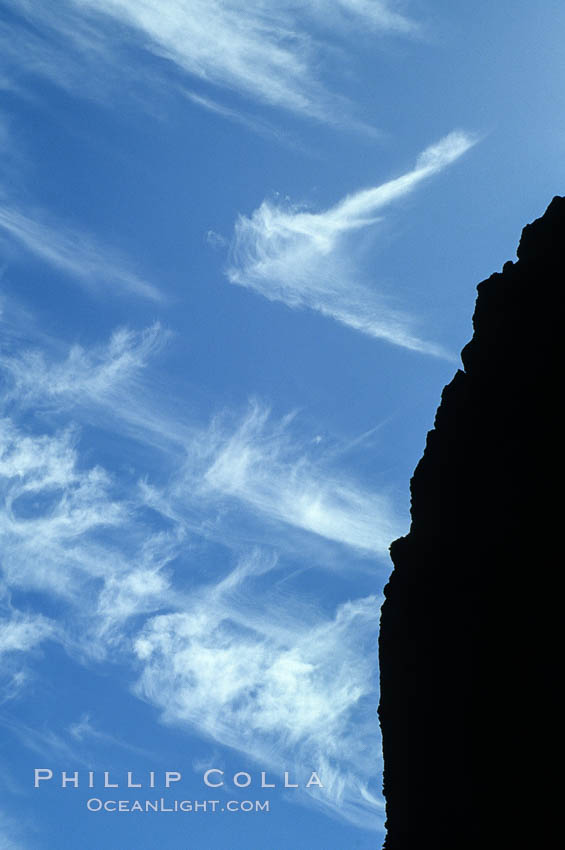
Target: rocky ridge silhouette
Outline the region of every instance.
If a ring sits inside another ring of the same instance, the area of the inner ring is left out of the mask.
[[[462,352],[463,367],[443,391],[434,426],[411,482],[411,529],[391,546],[394,569],[385,590],[379,644],[381,691],[379,710],[384,750],[384,790],[387,806],[386,850],[463,850],[480,848],[551,847],[561,831],[554,802],[554,775],[545,762],[553,751],[562,720],[554,707],[561,657],[558,641],[562,616],[559,535],[563,429],[559,389],[562,384],[562,322],[558,299],[564,282],[565,198],[555,197],[542,217],[524,228],[517,259],[480,284],[473,321],[474,335]]]

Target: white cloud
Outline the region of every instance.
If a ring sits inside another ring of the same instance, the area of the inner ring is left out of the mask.
[[[0,705],[16,699],[26,687],[31,677],[27,664],[27,655],[36,651],[43,642],[49,639],[57,639],[59,630],[56,623],[39,613],[19,610],[12,605],[9,588],[0,586]]]
[[[79,721],[71,724],[68,731],[73,738],[81,743],[86,738],[98,738],[107,739],[115,743],[116,739],[111,736],[97,730],[94,726],[88,713],[84,713],[81,717]]]
[[[189,455],[189,465],[200,454],[196,467],[186,467],[186,479],[177,486],[176,493],[181,496],[187,489],[198,494],[198,498],[230,500],[268,520],[287,524],[327,539],[369,552],[386,555],[391,541],[402,529],[389,501],[384,495],[368,491],[344,475],[326,469],[322,460],[316,460],[296,431],[292,431],[293,416],[288,416],[277,422],[271,418],[268,408],[254,402],[245,416],[234,425],[227,426],[221,418],[214,420],[210,429],[199,436],[198,442]],[[194,481],[194,468],[202,471],[200,481]]]
[[[20,610],[12,604],[10,589],[0,578],[0,705],[3,705],[19,697],[28,684],[32,676],[27,664],[27,657],[29,653],[36,655],[41,644],[48,639],[57,640],[59,631],[57,624],[42,614],[27,610]]]
[[[161,296],[157,288],[144,280],[131,269],[127,261],[115,251],[97,243],[91,236],[59,222],[48,222],[45,214],[29,214],[9,205],[0,204],[0,227],[32,254],[86,286],[93,291],[107,291],[116,287],[135,295],[159,301]]]
[[[338,4],[322,0],[306,6],[303,10],[286,2],[255,0],[148,0],[74,0],[79,6],[109,15],[136,28],[142,33],[150,50],[174,62],[179,68],[208,82],[234,89],[271,104],[322,118],[330,117],[325,104],[328,98],[314,71],[317,44],[307,31],[304,18],[313,17],[325,25],[342,21],[336,13],[344,12],[351,21],[359,26],[369,25],[386,31],[399,32],[412,31],[413,25],[383,0],[339,0]]]
[[[68,733],[74,741],[86,748],[93,744],[97,749],[101,747],[106,747],[114,752],[119,748],[140,755],[151,758],[156,757],[152,753],[146,750],[133,746],[122,739],[97,728],[93,722],[90,714],[86,711],[79,720],[71,724],[68,728]],[[92,757],[90,761],[92,764]]]
[[[76,747],[74,740],[69,743],[67,735],[62,736],[45,725],[38,727],[30,726],[13,716],[6,714],[0,714],[0,725],[4,727],[17,736],[26,748],[40,756],[48,762],[55,758],[67,763],[85,766],[92,761],[84,759]]]
[[[53,623],[43,616],[15,611],[11,611],[9,617],[0,617],[0,656],[9,652],[27,652],[34,648],[44,640],[52,635],[54,631]]]
[[[80,92],[81,96],[95,96],[118,80],[117,71],[118,59],[103,32],[82,16],[73,11],[72,1],[62,0],[58,5],[58,16],[53,16],[47,7],[29,0],[19,0],[13,4],[15,16],[12,20],[0,19],[0,46],[4,61],[5,75],[2,81],[4,87],[26,98],[30,97],[25,84],[25,75],[40,76],[70,91]]]
[[[192,436],[192,429],[165,413],[167,398],[156,397],[148,388],[152,382],[150,364],[170,338],[170,333],[157,322],[141,331],[121,327],[115,330],[108,341],[88,348],[77,344],[70,347],[66,356],[61,356],[60,349],[52,340],[42,339],[45,351],[27,345],[18,337],[17,345],[8,346],[2,362],[2,370],[6,378],[4,398],[20,408],[54,412],[71,411],[77,419],[108,428],[117,428],[123,435],[165,451],[176,450]],[[161,377],[156,383],[162,389],[163,383]]]
[[[395,9],[400,4],[387,0],[310,0],[308,11],[315,13],[323,20],[328,18],[333,23],[339,14],[341,23],[348,22],[358,25],[368,26],[378,30],[400,33],[416,33],[419,28],[418,24]]]
[[[138,693],[164,711],[169,722],[190,725],[219,742],[233,746],[274,769],[318,770],[326,787],[310,801],[364,826],[373,827],[382,807],[371,798],[370,786],[379,756],[376,716],[367,706],[376,704],[374,666],[378,603],[373,597],[345,603],[330,617],[264,579],[268,573],[285,569],[275,555],[252,550],[232,571],[206,585],[197,582],[188,594],[170,563],[181,552],[182,534],[151,533],[136,520],[134,500],[116,501],[110,477],[100,469],[81,467],[74,432],[35,436],[24,433],[4,420],[0,453],[0,489],[7,509],[0,524],[4,575],[9,586],[57,596],[66,606],[56,628],[40,614],[15,614],[5,628],[0,628],[0,649],[26,652],[48,637],[55,637],[74,655],[127,660],[133,640],[140,673]],[[267,413],[255,407],[234,435],[250,464],[250,455],[261,442],[265,476],[283,471],[289,420],[267,429]],[[232,438],[206,467],[217,486],[228,490],[228,455],[236,449]],[[282,481],[282,490],[311,488],[316,479],[304,457]],[[266,482],[238,468],[237,487],[246,487],[253,508]],[[97,732],[87,718],[70,729],[78,741]],[[279,511],[284,521],[299,521],[283,514],[287,508],[272,507],[273,493],[267,491],[261,511]],[[58,742],[35,741],[26,736],[27,745],[40,749]],[[108,543],[99,537],[102,531],[110,534]],[[335,512],[335,523],[348,523]],[[191,566],[184,555],[183,570]],[[192,494],[195,504],[203,493]],[[340,541],[344,533],[331,532]]]
[[[127,47],[141,46],[184,76],[188,74],[208,85],[230,89],[258,101],[327,121],[336,121],[336,114],[343,115],[345,109],[335,110],[335,100],[319,78],[325,47],[322,31],[326,41],[351,37],[351,30],[377,30],[395,35],[405,35],[417,32],[417,25],[399,12],[395,2],[384,0],[318,0],[304,5],[288,3],[284,0],[136,0],[68,0],[59,4],[56,19],[29,0],[20,0],[18,11],[34,24],[35,33],[23,27],[16,32],[17,44],[5,36],[5,52],[12,62],[19,62],[24,54],[30,71],[46,75],[59,84],[83,94],[96,88],[108,90],[109,81],[119,81],[116,68],[130,69],[131,77],[161,82],[166,74],[163,62],[160,69],[144,67],[131,52],[125,57]],[[91,66],[92,74],[81,74],[81,66]],[[201,104],[208,108],[210,102],[205,96]]]
[[[359,825],[376,828],[383,809],[368,790],[379,759],[376,713],[368,708],[376,705],[375,651],[379,604],[374,596],[339,605],[333,617],[324,617],[313,609],[306,611],[285,596],[284,607],[276,594],[262,596],[249,586],[259,574],[276,566],[257,551],[224,580],[197,591],[181,612],[157,616],[149,620],[134,644],[142,670],[137,688],[139,694],[161,708],[165,721],[175,724],[186,724],[222,744],[236,748],[264,766],[280,771],[297,767],[304,783],[316,769],[325,787],[311,801],[330,808]]]
[[[150,614],[164,605],[168,607],[173,604],[170,592],[170,581],[164,570],[171,556],[177,554],[172,540],[168,540],[163,536],[161,540],[153,538],[152,543],[159,542],[159,555],[151,559],[142,555],[139,566],[128,559],[123,565],[123,568],[107,575],[103,587],[100,591],[95,610],[96,623],[94,629],[98,640],[107,643],[112,641],[119,642],[125,624],[131,618],[146,614]]]
[[[83,587],[84,575],[102,576],[106,570],[99,546],[94,542],[84,544],[84,538],[96,530],[119,526],[128,515],[128,507],[111,498],[111,477],[101,468],[79,469],[77,464],[76,433],[71,429],[52,435],[32,435],[24,433],[8,420],[0,420],[0,492],[5,508],[0,517],[0,538],[3,548],[3,569],[8,585],[45,590],[70,598]]]
[[[79,349],[58,363],[31,354],[9,365],[11,417],[0,420],[0,493],[5,509],[0,518],[3,575],[9,588],[57,599],[59,613],[56,628],[37,611],[15,615],[2,634],[6,648],[26,652],[50,636],[62,644],[76,660],[117,660],[134,665],[139,674],[137,693],[157,706],[171,723],[190,726],[221,744],[233,746],[273,770],[319,771],[325,788],[306,799],[358,824],[374,829],[383,813],[373,783],[379,759],[376,696],[375,651],[379,601],[372,597],[350,601],[325,614],[282,585],[290,567],[272,551],[272,539],[283,541],[290,527],[350,548],[352,553],[383,553],[398,529],[389,503],[327,466],[324,452],[292,415],[277,421],[266,408],[254,403],[243,417],[217,417],[208,428],[192,426],[181,450],[169,448],[178,474],[160,487],[117,481],[101,467],[86,463],[77,428],[45,432],[27,414],[24,426],[15,421],[20,405],[70,398],[77,411],[83,403],[105,407],[124,382],[132,382],[160,339],[157,331],[139,335],[120,330],[109,344],[92,350]],[[215,575],[204,585],[195,569],[207,555],[206,535],[226,543],[224,519],[231,512],[238,525],[244,513],[255,522],[233,546],[248,553],[230,573],[215,554]],[[87,745],[89,739],[110,745],[110,738],[85,717],[69,729],[72,740]],[[23,741],[38,752],[69,745],[58,737],[35,737],[23,729]],[[244,546],[254,533],[271,539],[271,552]],[[8,698],[27,683],[20,673],[8,683]],[[147,517],[147,507],[161,511],[161,523]],[[202,536],[196,549],[192,541],[200,523]],[[123,406],[115,405],[116,426],[123,414]],[[143,421],[143,410],[131,414]]]
[[[210,98],[189,90],[183,87],[181,91],[183,96],[193,103],[215,114],[246,127],[258,134],[289,146],[296,149],[299,145],[285,133],[263,119],[226,106]],[[206,234],[208,238],[214,232],[210,231]],[[222,240],[221,236],[214,234],[218,239]]]
[[[0,810],[0,850],[27,850],[30,846],[26,840],[24,840],[22,833],[22,824],[16,819],[2,810]]]
[[[154,2],[137,3],[132,0],[81,0],[80,5],[109,15],[138,29],[143,35],[150,50],[168,59],[184,71],[219,85],[241,91],[261,100],[297,111],[314,111],[319,91],[311,74],[307,57],[308,40],[292,30],[291,20],[277,4],[268,5],[256,0],[247,3],[224,0],[168,0],[165,4]]]
[[[71,347],[66,358],[58,362],[48,362],[42,352],[34,348],[4,358],[3,369],[11,378],[12,385],[7,394],[8,398],[16,399],[19,404],[48,402],[53,404],[83,404],[87,402],[102,405],[115,404],[118,396],[136,386],[139,373],[145,368],[149,360],[164,344],[167,335],[157,323],[139,333],[126,328],[118,328],[112,335],[107,345],[101,345],[88,350],[77,344]]]
[[[367,283],[361,282],[348,239],[352,233],[375,223],[380,210],[411,192],[426,179],[438,173],[468,150],[475,143],[466,133],[453,132],[424,151],[418,158],[414,168],[400,177],[378,186],[349,195],[333,207],[321,213],[306,212],[295,208],[284,209],[266,201],[248,217],[240,215],[236,222],[231,249],[231,263],[226,274],[231,282],[252,289],[270,300],[281,301],[293,308],[307,308],[315,310],[361,332],[413,350],[440,356],[446,355],[439,345],[421,339],[414,333],[410,319],[388,305],[382,295]]]
[[[7,588],[38,593],[57,598],[60,614],[56,625],[39,614],[25,614],[9,610],[9,618],[0,619],[0,653],[16,650],[27,652],[49,636],[66,646],[72,653],[99,659],[123,651],[131,621],[163,608],[175,607],[166,570],[170,561],[177,556],[183,536],[182,530],[160,531],[148,526],[143,514],[144,505],[129,493],[121,494],[111,476],[101,467],[83,467],[77,447],[78,435],[73,429],[53,434],[29,435],[5,419],[0,421],[0,497],[5,507],[0,517],[0,547],[2,551],[2,573]]]
[[[404,530],[387,497],[364,487],[328,463],[329,458],[293,414],[276,421],[266,405],[253,401],[244,415],[225,412],[205,427],[169,415],[160,398],[146,392],[142,373],[150,359],[163,344],[166,335],[157,324],[140,333],[121,328],[113,334],[108,344],[88,349],[75,345],[64,359],[56,361],[35,350],[4,357],[4,372],[10,379],[7,385],[7,397],[21,407],[54,410],[70,409],[91,424],[101,415],[104,426],[119,430],[143,444],[164,449],[170,471],[170,482],[158,486],[143,482],[135,499],[149,505],[185,532],[201,534],[226,542],[234,536],[238,516],[244,511],[256,526],[262,526],[257,543],[265,540],[265,524],[290,526],[333,542],[344,544],[362,552],[386,556],[390,542]],[[68,473],[70,486],[76,457],[68,434],[66,443],[59,438],[45,438],[45,449],[58,455],[51,474]],[[41,439],[19,441],[19,450],[38,452]],[[294,545],[284,532],[274,534],[280,544]]]

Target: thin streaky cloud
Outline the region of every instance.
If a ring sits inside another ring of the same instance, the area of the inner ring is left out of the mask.
[[[281,132],[267,122],[256,117],[251,116],[220,103],[209,97],[198,94],[189,90],[183,89],[182,94],[190,101],[208,111],[234,122],[242,125],[263,136],[285,142],[296,148],[296,144],[285,138]]]
[[[27,654],[51,636],[80,664],[119,660],[137,677],[136,694],[162,711],[165,721],[233,747],[272,771],[318,769],[326,787],[320,795],[312,788],[307,802],[357,824],[374,829],[382,821],[382,806],[376,799],[375,766],[379,764],[378,729],[374,712],[376,680],[374,649],[380,601],[370,595],[325,610],[269,578],[296,569],[273,549],[238,545],[238,562],[218,563],[215,575],[203,582],[198,567],[207,554],[205,539],[191,548],[190,517],[200,511],[202,520],[234,508],[237,521],[246,510],[263,530],[268,523],[291,526],[356,550],[381,551],[396,531],[386,502],[315,460],[315,442],[304,436],[296,414],[277,419],[256,402],[243,416],[217,417],[208,428],[195,428],[176,464],[180,471],[160,495],[175,508],[148,527],[144,489],[120,485],[106,469],[87,463],[76,428],[38,433],[7,417],[0,421],[0,493],[6,509],[0,518],[3,570],[8,589],[33,592],[32,598],[56,599],[60,615],[54,635],[38,611],[29,611],[23,628],[6,632],[9,647]],[[52,366],[56,398],[71,393],[73,382],[91,405],[102,405],[100,387],[119,386],[124,374],[117,368],[113,386],[104,368],[98,375],[93,365],[108,360],[107,346]],[[85,717],[71,728],[69,739],[20,729],[25,745],[37,753],[69,753],[90,739],[112,743]],[[30,360],[28,384],[21,381],[21,370],[12,374],[10,410],[16,417],[20,411],[13,387],[19,387],[26,422],[35,361]],[[49,372],[42,360],[35,403],[49,393]],[[138,350],[141,338],[118,334],[117,351]],[[133,359],[134,364],[152,353],[150,343]]]
[[[162,296],[157,288],[143,279],[130,268],[129,263],[114,250],[98,243],[92,236],[60,222],[49,222],[45,214],[33,215],[12,206],[0,203],[0,227],[29,252],[56,269],[61,271],[95,292],[115,291],[116,285],[124,292],[157,301],[162,300]]]
[[[0,617],[0,656],[10,652],[28,652],[49,637],[54,633],[54,624],[41,615],[33,615],[15,611],[11,611],[9,617]]]
[[[73,741],[69,742],[64,737],[45,726],[39,729],[29,726],[18,718],[7,713],[0,713],[0,725],[16,734],[26,748],[32,752],[48,760],[59,758],[71,764],[76,763],[86,766],[89,762],[81,756]]]
[[[135,0],[78,0],[78,5],[118,19],[143,33],[146,43],[153,52],[172,61],[184,71],[220,85],[239,91],[265,102],[326,120],[329,115],[325,102],[328,98],[313,69],[315,62],[315,44],[304,26],[304,15],[285,2],[266,3],[262,0],[175,0],[139,3]],[[411,28],[409,23],[386,2],[367,3],[362,0],[339,0],[337,6],[329,2],[317,2],[307,9],[307,15],[323,20],[325,24],[340,22],[340,16],[335,13],[345,11],[356,24],[363,26],[368,23],[380,29],[394,33]]]
[[[282,146],[298,151],[309,157],[315,156],[312,150],[294,138],[286,131],[255,115],[249,114],[241,110],[229,107],[207,96],[182,88],[180,93],[192,103],[216,115],[246,127],[258,135],[276,142]],[[368,125],[352,121],[350,125],[351,129],[358,129],[363,132],[379,136],[378,132]]]
[[[75,429],[56,433],[30,434],[7,418],[0,420],[0,496],[5,507],[0,516],[0,546],[2,550],[2,573],[7,591],[29,591],[57,599],[63,613],[57,620],[58,629],[44,617],[10,610],[0,625],[0,650],[27,653],[48,637],[56,640],[76,655],[100,660],[118,649],[130,620],[166,607],[169,591],[168,563],[177,555],[184,536],[181,528],[166,530],[147,527],[143,504],[136,500],[136,484],[132,482],[130,491],[117,483],[105,469],[99,466],[85,466]]]
[[[9,378],[11,384],[6,391],[6,398],[16,401],[20,406],[45,404],[63,407],[91,404],[102,406],[115,405],[120,395],[137,389],[139,376],[149,361],[164,344],[168,335],[158,322],[139,333],[123,326],[113,332],[107,344],[95,346],[87,349],[78,344],[73,345],[65,359],[50,362],[40,350],[30,348],[4,357],[3,370]]]
[[[395,9],[399,4],[385,0],[309,0],[308,9],[323,18],[329,17],[333,24],[338,18],[341,23],[357,24],[361,22],[372,29],[401,34],[409,34],[413,35],[419,32],[420,26],[416,21],[407,17]]]
[[[137,747],[118,737],[96,727],[89,712],[84,712],[79,720],[71,724],[68,728],[68,732],[71,737],[80,744],[88,745],[92,743],[103,747],[105,746],[114,751],[117,749],[122,749],[135,754],[154,758],[154,755],[148,750]]]
[[[85,417],[91,425],[94,421],[106,428],[116,428],[125,436],[165,452],[177,452],[193,438],[194,428],[181,417],[178,408],[186,416],[187,402],[176,405],[175,414],[166,411],[173,405],[170,398],[164,399],[148,389],[152,382],[147,373],[155,358],[171,337],[171,332],[156,323],[139,332],[126,327],[117,328],[107,341],[88,347],[75,344],[69,348],[67,355],[61,356],[60,347],[52,338],[35,336],[43,347],[25,345],[22,339],[17,338],[17,345],[5,346],[2,362],[2,369],[7,380],[4,392],[6,400],[23,409],[70,411],[79,421]],[[33,318],[18,316],[13,319],[16,330],[25,318],[29,328]],[[153,382],[161,389],[164,382],[159,378]]]
[[[275,592],[263,597],[251,584],[256,576],[273,567],[273,562],[255,550],[227,578],[199,590],[192,600],[186,600],[182,611],[151,617],[134,642],[140,671],[136,693],[161,709],[165,723],[192,728],[216,742],[235,748],[270,769],[280,771],[295,766],[303,773],[317,768],[325,786],[321,794],[312,793],[310,802],[372,830],[382,824],[383,806],[370,791],[379,760],[376,721],[367,706],[377,698],[374,653],[365,650],[376,640],[380,601],[373,597],[353,600],[337,607],[333,616],[323,616],[313,608],[306,612],[286,595],[284,607]]]
[[[0,810],[0,850],[30,850],[31,846],[22,836],[22,824],[20,820],[14,818],[3,810]]]
[[[195,584],[189,594],[183,587],[190,558],[182,557],[177,574],[171,560],[181,555],[182,534],[148,534],[137,519],[134,501],[116,502],[110,476],[102,470],[84,468],[70,435],[29,436],[5,421],[0,479],[7,510],[0,526],[6,580],[11,588],[30,589],[66,604],[58,640],[77,659],[116,659],[133,665],[139,675],[136,693],[163,711],[167,722],[192,728],[217,741],[237,748],[250,758],[279,771],[314,763],[324,778],[324,793],[309,797],[311,803],[368,828],[377,824],[383,808],[371,801],[370,791],[378,758],[376,720],[366,706],[375,699],[374,655],[366,650],[376,639],[379,601],[370,596],[338,606],[331,616],[264,579],[273,570],[281,574],[285,566],[275,554],[253,548],[232,569],[207,584]],[[283,460],[272,438],[247,424],[246,446],[263,441],[263,458],[275,457],[266,473],[276,472]],[[70,745],[58,736],[23,735],[27,746],[40,753],[55,748],[63,752]],[[111,547],[95,541],[93,533],[102,528],[119,531]],[[86,722],[73,727],[76,740],[93,731]],[[31,633],[17,638],[20,651],[29,650]],[[289,419],[273,428],[284,441]],[[46,634],[33,633],[34,640],[47,637],[45,622],[37,623]],[[368,789],[359,804],[359,787]],[[365,744],[374,739],[373,753]]]
[[[354,548],[359,554],[387,556],[389,543],[405,529],[386,495],[364,487],[359,481],[334,468],[331,456],[320,450],[296,414],[275,418],[266,404],[253,399],[245,412],[226,411],[213,417],[208,426],[170,415],[156,396],[145,391],[147,365],[166,340],[166,333],[157,324],[140,333],[121,328],[113,333],[109,343],[86,349],[76,344],[62,360],[47,359],[41,351],[31,350],[4,356],[3,369],[6,379],[5,398],[21,409],[68,411],[90,423],[97,420],[146,446],[164,451],[171,478],[165,485],[141,481],[138,498],[192,534],[202,534],[226,542],[238,539],[237,527],[245,514],[248,535],[253,527],[264,536],[266,522],[288,546],[296,545],[285,528]],[[54,465],[71,476],[72,442],[66,446],[67,466]],[[65,443],[53,442],[61,455]]]
[[[97,529],[117,527],[128,515],[128,508],[113,497],[111,477],[100,466],[80,471],[77,466],[76,433],[71,429],[54,434],[30,435],[6,418],[0,421],[0,491],[5,508],[0,517],[0,540],[3,551],[2,569],[8,586],[49,591],[63,598],[72,598],[77,587],[84,587],[84,574],[94,580],[104,571],[103,562],[95,562],[102,553],[99,545],[89,541],[89,535]]]
[[[21,65],[21,56],[26,55],[27,68],[77,93],[107,98],[112,83],[120,80],[116,67],[131,68],[130,79],[158,85],[160,90],[172,70],[182,79],[188,76],[202,80],[206,85],[228,89],[253,100],[330,123],[350,125],[354,130],[363,128],[353,117],[351,108],[320,79],[329,43],[353,37],[360,30],[380,31],[396,37],[413,35],[418,29],[417,24],[400,13],[397,2],[382,0],[320,0],[301,6],[277,0],[266,4],[263,0],[81,0],[61,0],[56,18],[29,0],[20,0],[16,10],[34,27],[15,30],[18,44],[6,37],[5,50],[12,65]],[[159,64],[140,60],[139,48],[159,59]],[[92,70],[84,84],[84,69],[88,66]]]
[[[309,308],[363,333],[409,349],[437,356],[448,356],[441,346],[421,338],[413,330],[414,321],[398,309],[393,309],[377,288],[362,280],[354,258],[356,253],[351,241],[352,234],[377,222],[382,209],[412,192],[423,182],[441,171],[471,148],[475,140],[465,133],[456,130],[422,152],[412,170],[393,180],[348,196],[325,212],[313,213],[294,208],[285,209],[266,200],[250,216],[240,215],[235,224],[227,276],[230,282],[252,289],[270,300],[283,302],[292,308]]]
[[[164,4],[155,2],[138,3],[133,0],[81,0],[80,7],[104,14],[113,20],[118,19],[142,35],[149,50],[173,63],[177,68],[218,85],[246,93],[262,101],[300,112],[316,112],[321,92],[312,77],[307,59],[308,39],[292,32],[291,23],[276,4],[270,8],[259,2],[241,3],[218,0],[192,0],[186,3],[181,0],[168,0]]]
[[[367,491],[341,474],[333,473],[309,457],[307,448],[293,436],[291,425],[294,417],[288,416],[277,422],[271,418],[269,408],[253,401],[247,414],[232,429],[224,427],[220,420],[216,420],[202,442],[206,465],[200,490],[204,497],[220,497],[224,500],[235,500],[252,512],[273,521],[290,525],[302,530],[363,551],[385,555],[391,542],[401,527],[386,496]]]
[[[18,610],[11,602],[9,587],[2,582],[0,586],[0,660],[1,664],[0,681],[0,705],[3,705],[19,697],[28,684],[31,676],[27,666],[26,656],[30,653],[35,657],[44,642],[50,639],[57,640],[60,630],[57,623],[38,612]]]

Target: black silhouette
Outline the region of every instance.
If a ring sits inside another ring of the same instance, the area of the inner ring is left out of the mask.
[[[379,645],[381,685],[380,715],[384,752],[384,791],[387,803],[387,850],[458,850],[465,848],[550,848],[560,841],[559,803],[554,754],[562,720],[555,707],[562,663],[557,641],[562,616],[560,530],[562,414],[562,314],[558,305],[564,281],[565,198],[555,197],[543,217],[523,229],[517,260],[479,285],[472,341],[462,350],[463,367],[444,390],[434,425],[411,483],[412,519],[410,533],[392,544],[393,573],[385,590]]]

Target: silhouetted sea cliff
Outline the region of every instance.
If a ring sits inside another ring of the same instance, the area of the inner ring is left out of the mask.
[[[554,706],[562,665],[557,639],[561,632],[561,514],[563,419],[561,414],[563,323],[559,301],[565,282],[565,198],[555,197],[543,217],[524,228],[517,259],[480,284],[473,321],[474,335],[462,352],[463,367],[443,391],[434,426],[411,482],[412,522],[409,534],[391,544],[394,569],[386,588],[379,643],[381,697],[379,709],[384,749],[384,791],[387,803],[387,850],[530,847],[534,850],[554,846],[547,835],[562,832],[552,800],[555,780],[545,760],[552,755],[562,721]]]

